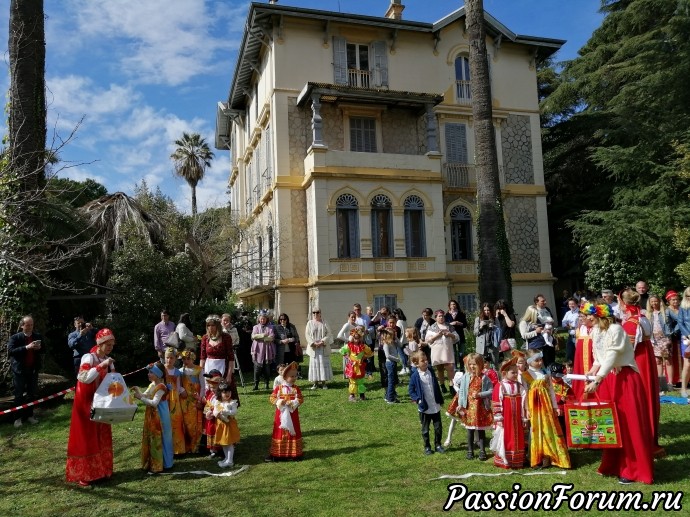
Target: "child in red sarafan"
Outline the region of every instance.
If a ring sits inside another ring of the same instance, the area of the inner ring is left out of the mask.
[[[282,374],[284,382],[275,388],[269,398],[270,403],[276,407],[270,451],[265,461],[294,460],[301,460],[303,455],[303,444],[298,409],[303,402],[303,397],[301,391],[295,384],[299,367],[296,362],[292,362],[285,369]]]
[[[518,378],[517,356],[502,363],[500,370],[503,379],[494,387],[492,398],[492,405],[495,428],[491,443],[491,448],[494,452],[494,465],[501,468],[510,469],[523,468],[525,459],[525,430],[528,424],[526,398],[527,389]]]
[[[216,394],[216,390],[223,379],[219,370],[214,369],[203,375],[206,379],[205,383],[206,389],[204,397],[205,402],[204,411],[203,434],[206,438],[206,446],[210,453],[210,457],[214,458],[222,448],[215,444],[216,426],[216,420],[213,414],[213,409],[217,399]]]

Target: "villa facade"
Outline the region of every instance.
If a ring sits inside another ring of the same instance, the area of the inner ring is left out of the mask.
[[[468,311],[477,307],[476,175],[473,160],[474,143],[468,51],[464,6],[433,24],[403,20],[400,1],[393,0],[385,16],[377,17],[258,3],[251,4],[227,101],[217,103],[216,148],[230,151],[232,164],[229,179],[232,208],[249,230],[232,288],[247,303],[288,313],[296,324],[304,322],[313,307],[319,306],[330,321],[343,323],[353,302],[378,307],[385,304],[402,307],[413,321],[424,307],[441,308],[453,297]],[[487,12],[485,16],[498,158],[508,238],[511,249],[514,302],[518,313],[539,291],[551,296],[552,286],[537,88],[536,63],[557,51],[564,41],[515,34]]]

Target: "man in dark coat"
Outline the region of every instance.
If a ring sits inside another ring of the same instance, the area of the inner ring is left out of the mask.
[[[36,400],[38,391],[38,375],[41,365],[42,353],[43,353],[40,334],[34,332],[34,322],[32,317],[28,315],[21,319],[20,332],[11,336],[8,343],[8,354],[11,360],[11,369],[13,374],[15,407]],[[18,428],[22,426],[24,420],[34,424],[39,422],[33,415],[33,406],[18,411],[14,426]]]

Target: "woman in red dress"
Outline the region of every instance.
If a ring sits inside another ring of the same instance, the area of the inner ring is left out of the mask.
[[[92,481],[111,477],[113,470],[113,453],[111,428],[109,424],[90,421],[91,407],[94,395],[101,382],[109,371],[114,371],[113,360],[109,356],[115,344],[115,338],[111,330],[103,328],[96,335],[96,344],[89,353],[82,357],[77,379],[77,386],[73,404],[67,452],[66,477],[67,482],[77,482],[80,486],[88,487]]]
[[[227,383],[231,386],[232,399],[237,401],[238,408],[241,405],[234,376],[234,371],[235,359],[232,339],[230,334],[222,331],[221,320],[220,316],[216,315],[211,315],[206,318],[206,325],[207,333],[202,337],[200,347],[200,365],[203,374],[207,374],[213,370],[218,370]]]
[[[649,402],[649,418],[654,440],[654,457],[661,457],[665,455],[665,451],[659,444],[659,427],[660,415],[659,382],[653,347],[651,342],[652,326],[648,319],[642,315],[639,304],[640,294],[631,289],[626,289],[619,296],[619,308],[622,320],[622,326],[625,331],[634,350],[634,354],[645,389],[645,395]]]
[[[617,476],[620,484],[639,482],[649,484],[653,483],[653,436],[649,418],[648,399],[629,339],[621,326],[612,322],[613,314],[610,305],[585,303],[580,309],[593,324],[592,336],[594,364],[587,374],[596,376],[594,381],[588,383],[585,388],[585,393],[592,393],[603,387],[611,395],[611,402],[615,405],[619,419],[622,448],[603,449],[602,461],[598,471],[602,475]]]
[[[576,337],[575,354],[573,368],[573,373],[582,375],[591,369],[593,362],[592,342],[591,338],[592,322],[586,319],[584,314],[580,313],[579,326],[576,332]],[[584,381],[576,380],[572,380],[572,387],[575,400],[581,400],[584,390]]]

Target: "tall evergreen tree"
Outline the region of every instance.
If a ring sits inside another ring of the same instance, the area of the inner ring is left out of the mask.
[[[686,86],[690,71],[690,2],[686,0],[602,0],[602,10],[607,16],[580,52],[580,56],[564,65],[562,82],[543,104],[545,111],[565,115],[547,131],[546,142],[559,153],[560,163],[548,174],[572,174],[579,181],[581,189],[596,200],[584,199],[582,214],[569,222],[575,239],[584,251],[588,267],[596,264],[601,272],[614,267],[631,272],[629,277],[617,277],[621,283],[634,282],[639,274],[653,283],[673,285],[674,269],[680,258],[672,245],[675,227],[687,227],[690,222],[688,199],[690,183],[678,172],[676,142],[688,142],[688,121],[690,117],[690,89]],[[590,267],[589,282],[595,284],[598,275]]]

